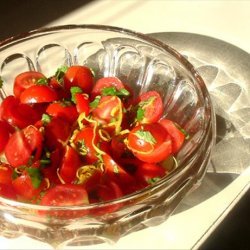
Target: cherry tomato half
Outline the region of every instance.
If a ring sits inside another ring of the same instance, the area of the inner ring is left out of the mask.
[[[19,98],[22,92],[26,89],[37,84],[37,82],[40,78],[41,79],[46,77],[41,73],[36,71],[26,71],[28,72],[19,73],[21,74],[17,75],[14,81],[13,91],[15,96],[15,97]]]
[[[74,105],[61,102],[54,102],[49,104],[46,110],[46,113],[54,117],[60,117],[65,119],[71,123],[74,123],[76,120],[78,116],[77,109],[76,111],[76,106]]]
[[[49,189],[45,194],[42,199],[40,204],[42,205],[57,206],[73,206],[80,205],[89,204],[88,195],[85,189],[85,188],[80,185],[70,184],[60,184],[62,185],[57,185]]]
[[[48,86],[44,85],[35,85],[33,86],[32,86],[23,91],[20,96],[20,102],[23,103],[30,103],[28,104],[37,103],[43,103],[52,102],[58,100],[58,96],[55,90],[54,90]]]
[[[92,164],[96,162],[98,160],[97,155],[97,151],[96,153],[95,147],[96,146],[100,139],[97,133],[95,133],[95,128],[93,127],[86,127],[84,128],[78,132],[74,140],[74,144],[76,145],[77,151],[81,154],[83,158],[88,164]]]
[[[33,173],[38,171],[35,171],[39,169],[33,168],[28,168],[24,170],[23,170],[22,174],[13,180],[12,183],[13,186],[15,191],[20,198],[24,200],[28,200],[36,203],[39,198],[41,191],[45,188],[46,184],[42,176],[34,176]]]
[[[162,99],[158,92],[154,91],[148,91],[148,92],[141,94],[138,99],[137,108],[137,121],[141,123],[154,123],[158,121],[161,117],[163,113],[163,104]]]
[[[76,150],[69,146],[66,146],[65,152],[63,157],[61,165],[59,169],[59,173],[61,178],[62,178],[65,183],[71,183],[75,181],[76,179],[76,173],[81,164],[82,163],[79,155]]]
[[[184,134],[177,126],[173,121],[166,119],[161,119],[159,123],[164,127],[170,136],[172,141],[172,151],[173,153],[177,153],[179,151],[183,144],[185,139],[185,135]]]
[[[91,97],[93,98],[97,96],[98,95],[102,95],[102,91],[104,88],[111,87],[115,87],[116,90],[119,90],[125,88],[124,84],[123,84],[119,78],[115,77],[105,77],[98,79],[94,86],[91,93]]]
[[[12,185],[0,183],[0,196],[10,199],[15,200],[17,200],[17,195],[15,191],[15,190]]]
[[[69,92],[71,87],[73,86],[77,86],[81,88],[85,94],[86,93],[89,94],[93,86],[93,76],[91,71],[88,67],[77,65],[76,65],[68,68],[64,76],[64,82],[65,90]]]
[[[26,126],[34,124],[35,122],[39,120],[41,116],[40,116],[38,112],[29,105],[20,103],[18,99],[13,96],[9,96],[5,98],[1,104],[0,109],[0,119],[7,121],[7,122],[13,126],[16,126],[21,129],[21,128],[25,128]]]
[[[14,129],[5,121],[1,121],[0,119],[0,154],[2,153],[9,139],[10,135],[13,131]]]
[[[37,160],[41,155],[42,147],[42,136],[40,132],[36,127],[32,126],[28,126],[22,130],[18,131],[11,135],[7,144],[5,148],[5,155],[10,165],[14,167],[18,167],[23,165],[27,165],[33,155],[33,161]]]
[[[172,146],[170,137],[164,128],[160,124],[156,123],[146,124],[137,126],[131,130],[128,136],[128,141],[127,146],[133,153],[136,157],[142,161],[149,163],[154,163],[159,162],[167,158],[172,152]]]
[[[13,169],[9,164],[3,163],[0,162],[0,183],[3,184],[9,184],[9,186],[12,182]]]

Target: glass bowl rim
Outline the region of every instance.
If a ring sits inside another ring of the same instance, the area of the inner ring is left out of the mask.
[[[210,112],[209,120],[213,124],[213,112],[211,99],[204,81],[192,64],[180,53],[172,47],[146,34],[128,29],[109,25],[89,24],[68,24],[66,25],[61,25],[39,28],[10,37],[0,41],[0,53],[7,45],[12,46],[14,42],[18,43],[35,35],[42,35],[47,33],[68,30],[76,30],[80,29],[85,30],[90,29],[104,31],[108,31],[125,34],[145,41],[170,54],[181,63],[197,82],[200,88],[203,97],[206,97],[211,106],[212,107],[206,106],[206,109]],[[89,209],[97,207],[99,208],[103,206],[112,205],[126,202],[133,198],[134,198],[146,195],[150,190],[157,189],[166,182],[169,182],[174,176],[178,175],[185,166],[199,150],[199,147],[196,147],[182,164],[182,167],[180,166],[172,171],[153,185],[139,190],[132,193],[110,201],[106,201],[90,204],[86,204],[74,206],[48,206],[28,203],[17,201],[2,197],[0,197],[0,204],[12,206],[19,208],[25,208],[39,210],[48,210],[52,211],[56,210],[76,210]],[[202,133],[202,138],[199,145],[203,145],[206,138],[206,133]],[[204,129],[207,133],[208,130],[209,121]],[[212,135],[212,141],[214,141],[214,135]]]

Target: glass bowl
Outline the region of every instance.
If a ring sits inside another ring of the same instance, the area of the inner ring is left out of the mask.
[[[203,80],[190,63],[180,54],[169,46],[145,35],[128,30],[115,27],[96,25],[68,25],[36,30],[0,42],[0,74],[4,82],[4,86],[0,91],[0,102],[6,96],[12,94],[14,76],[27,70],[38,70],[49,76],[54,74],[56,69],[63,65],[86,65],[96,72],[96,79],[105,76],[116,76],[126,83],[138,94],[145,91],[154,89],[160,93],[164,101],[164,116],[176,122],[189,133],[189,138],[176,156],[178,167],[173,169],[169,174],[153,185],[137,192],[123,197],[113,201],[90,205],[69,207],[56,207],[42,206],[13,201],[0,197],[0,231],[2,236],[11,238],[23,235],[45,242],[55,247],[60,247],[70,245],[80,245],[95,244],[103,242],[115,242],[125,235],[147,227],[158,225],[166,220],[187,193],[199,185],[204,175],[209,159],[215,136],[215,126],[214,115],[209,94]],[[39,215],[42,210],[59,212],[69,210],[75,214],[75,218],[61,219],[52,216],[48,217]],[[115,206],[120,208],[107,214],[91,213],[99,209],[104,208],[108,209]]]

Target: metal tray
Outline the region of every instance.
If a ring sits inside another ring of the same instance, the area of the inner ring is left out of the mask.
[[[250,54],[235,46],[226,42],[207,36],[189,33],[171,32],[166,32],[162,33],[154,33],[149,35],[171,46],[187,57],[189,61],[193,64],[205,81],[211,95],[215,109],[217,128],[217,140],[211,158],[211,162],[208,167],[208,170],[200,187],[185,197],[174,213],[178,213],[190,208],[211,197],[222,190],[233,181],[246,169],[250,166],[250,69]]]

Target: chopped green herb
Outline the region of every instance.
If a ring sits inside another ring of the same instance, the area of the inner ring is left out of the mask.
[[[42,120],[41,118],[43,125],[46,125],[50,123],[51,121],[51,116],[47,114],[44,113],[42,116]]]
[[[60,66],[62,67],[58,68],[55,74],[55,76],[56,80],[60,83],[62,83],[63,79],[64,76],[68,68],[68,67],[64,65],[65,66]]]
[[[151,144],[155,144],[156,142],[156,141],[152,134],[148,131],[140,130],[138,130],[134,133],[136,134],[138,138],[142,139],[147,142]]]
[[[13,171],[12,174],[12,179],[14,180],[18,177],[18,173],[15,171]]]
[[[42,175],[39,169],[37,168],[26,168],[26,170],[29,175],[31,179],[32,184],[34,188],[38,188],[40,186],[42,179]]]
[[[83,93],[83,91],[80,87],[74,86],[75,87],[71,87],[70,90],[71,94],[71,98],[72,102],[76,103],[75,95],[78,93]]]
[[[94,100],[89,104],[91,108],[96,108],[98,105],[100,101],[101,97],[100,96],[96,96]]]
[[[48,79],[44,77],[45,78],[41,78],[37,80],[36,84],[39,85],[48,85]]]
[[[162,178],[158,177],[154,177],[152,178],[151,178],[147,180],[148,184],[152,185],[153,184],[157,182]]]
[[[113,86],[109,87],[107,87],[103,88],[101,94],[102,92],[102,95],[120,96],[128,96],[130,95],[129,91],[128,91],[124,88],[123,88],[119,90],[118,90]]]
[[[145,111],[140,107],[138,107],[136,117],[137,121],[142,121],[143,120]]]
[[[82,139],[77,142],[77,147],[79,151],[80,154],[83,155],[87,155],[88,151],[88,150],[85,143],[84,139]]]

